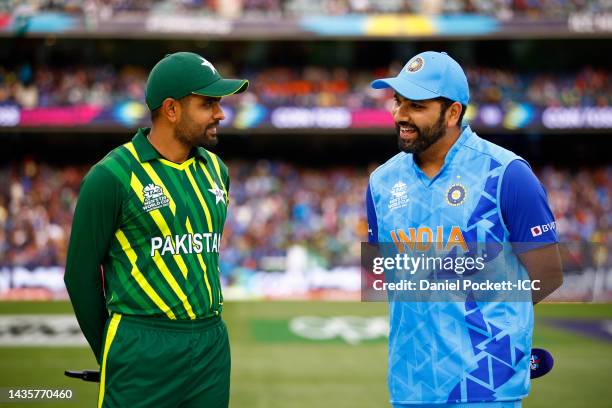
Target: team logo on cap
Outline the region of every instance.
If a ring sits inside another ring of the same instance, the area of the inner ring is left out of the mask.
[[[200,65],[208,67],[214,74],[217,74],[217,70],[215,68],[209,61],[202,57],[198,57],[202,60],[202,64]]]
[[[460,184],[454,184],[449,187],[446,194],[447,204],[454,206],[458,206],[464,203],[466,196],[466,190],[464,186]]]
[[[410,61],[407,66],[406,69],[409,73],[414,73],[422,69],[425,63],[423,58],[419,56]]]

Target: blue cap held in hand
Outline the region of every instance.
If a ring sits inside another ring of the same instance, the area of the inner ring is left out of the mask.
[[[460,65],[445,52],[426,51],[411,58],[396,77],[379,79],[372,82],[371,86],[375,89],[393,88],[399,94],[408,100],[423,100],[444,97],[467,106],[469,99],[469,89],[466,76]]]
[[[533,379],[541,377],[551,371],[554,365],[554,360],[551,354],[547,350],[539,348],[533,348],[531,352],[530,363],[530,378]]]

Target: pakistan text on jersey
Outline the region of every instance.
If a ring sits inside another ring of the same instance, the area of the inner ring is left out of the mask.
[[[161,237],[155,237],[151,238],[151,257],[155,256],[155,252],[159,251],[162,256],[168,253],[173,255],[184,254],[190,254],[195,253],[199,254],[203,252],[219,252],[219,248],[221,237],[221,233],[195,233]]]

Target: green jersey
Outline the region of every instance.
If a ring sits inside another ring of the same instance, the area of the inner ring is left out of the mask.
[[[229,181],[228,169],[216,155],[202,148],[194,148],[191,157],[181,164],[172,163],[160,156],[147,139],[148,129],[139,129],[132,141],[115,149],[93,167],[83,180],[74,217],[67,261],[65,281],[79,322],[94,351],[99,352],[98,339],[90,339],[86,326],[95,326],[81,309],[87,309],[87,303],[95,303],[95,299],[78,299],[87,296],[95,297],[93,291],[101,292],[100,266],[102,266],[105,308],[112,312],[131,315],[164,316],[170,319],[199,319],[217,315],[221,312],[223,301],[219,276],[219,257],[220,241],[227,212]],[[93,337],[100,335],[100,341],[103,327],[89,327]],[[98,284],[84,283],[87,276]]]

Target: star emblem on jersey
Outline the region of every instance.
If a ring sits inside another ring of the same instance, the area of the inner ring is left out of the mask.
[[[446,198],[448,204],[454,206],[458,206],[464,203],[466,196],[466,190],[464,186],[460,184],[452,184],[447,191]]]
[[[407,72],[412,73],[414,73],[422,69],[424,65],[424,59],[421,57],[417,57],[408,63],[408,64],[406,68]]]
[[[206,66],[215,74],[217,74],[217,72],[213,65],[208,61],[205,58],[201,57],[200,57],[202,61],[202,66]]]
[[[149,212],[169,205],[170,201],[166,196],[163,191],[162,187],[159,186],[152,183],[148,183],[143,189],[143,211]]]
[[[208,191],[212,193],[215,197],[216,202],[214,203],[217,204],[220,202],[225,201],[225,192],[217,186],[215,182],[212,189],[208,189]]]

